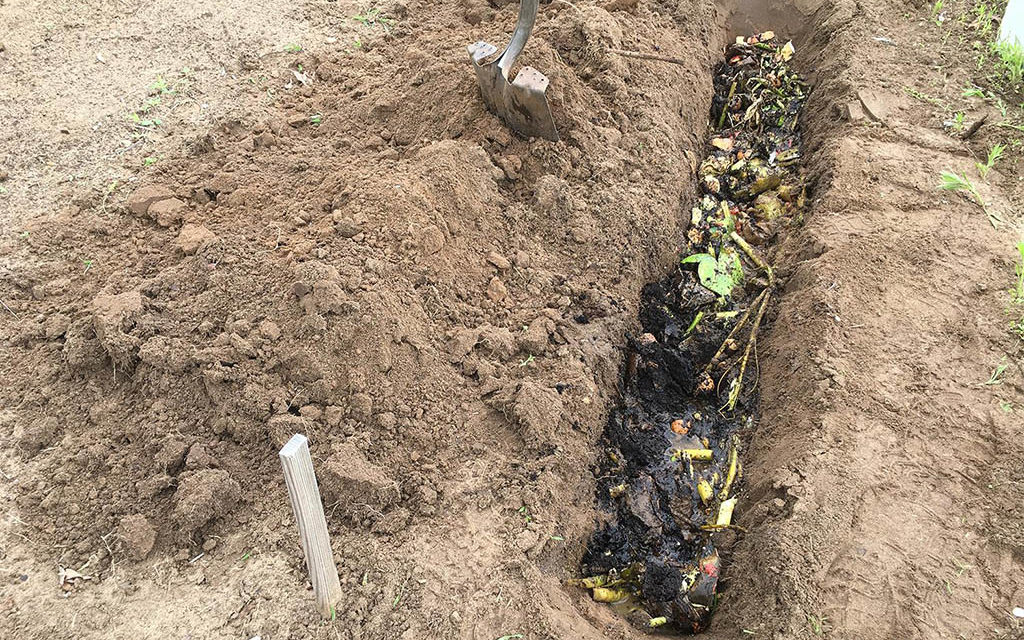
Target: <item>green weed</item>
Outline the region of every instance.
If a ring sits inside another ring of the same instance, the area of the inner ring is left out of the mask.
[[[395,23],[395,20],[382,13],[378,8],[371,8],[364,13],[353,16],[353,19],[365,26],[371,27],[380,26],[386,31]]]
[[[284,46],[284,51],[291,53],[299,53],[303,51],[302,45],[297,43],[291,43],[293,44],[288,44]]]
[[[997,227],[1005,222],[1001,215],[989,208],[976,188],[965,173],[959,175],[945,170],[941,175],[941,180],[938,188],[949,191],[967,193],[984,211],[993,227]]]
[[[944,109],[947,108],[946,103],[940,99],[912,88],[904,86],[904,91],[910,96],[916,99]]]
[[[814,635],[823,636],[828,632],[828,618],[824,616],[819,616],[807,615],[806,617],[809,625]]]
[[[1024,304],[1024,240],[1017,243],[1016,247],[1018,254],[1018,258],[1015,264],[1015,279],[1013,287],[1011,289],[1011,299],[1014,304]]]
[[[1005,356],[991,373],[989,379],[979,384],[978,386],[994,386],[1001,385],[1003,381],[1003,376],[1009,365],[1007,364]]]
[[[982,179],[986,179],[988,172],[1002,156],[1006,148],[1006,145],[1000,144],[994,144],[988,152],[986,161],[983,163],[976,163],[977,170]]]

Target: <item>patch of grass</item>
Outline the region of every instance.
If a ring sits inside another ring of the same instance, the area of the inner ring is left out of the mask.
[[[284,46],[284,51],[291,53],[299,53],[303,51],[302,45],[297,43],[292,43]]]
[[[954,115],[952,123],[952,127],[954,131],[960,132],[964,130],[965,113],[961,111],[957,111]]]
[[[982,179],[986,179],[988,172],[1003,155],[1007,145],[999,144],[995,144],[989,149],[985,163],[976,163],[976,167]]]
[[[1024,79],[1024,46],[1017,42],[995,42],[990,46],[996,60],[997,69],[1006,81],[1010,83],[1012,87],[1017,87]]]

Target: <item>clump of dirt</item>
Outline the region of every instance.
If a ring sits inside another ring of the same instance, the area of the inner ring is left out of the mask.
[[[708,156],[699,167],[704,197],[694,209],[680,266],[665,278],[644,288],[640,316],[642,334],[630,341],[623,383],[623,406],[613,412],[605,432],[609,447],[598,487],[598,501],[607,512],[583,556],[584,571],[595,576],[577,582],[593,590],[594,599],[617,604],[637,625],[698,633],[709,626],[722,565],[715,538],[719,532],[730,535],[741,469],[738,432],[751,423],[757,399],[754,386],[745,375],[776,280],[772,269],[749,243],[763,245],[800,218],[805,197],[798,167],[800,156],[799,118],[806,91],[802,81],[786,64],[795,51],[791,42],[781,43],[771,31],[729,44],[715,74]]]

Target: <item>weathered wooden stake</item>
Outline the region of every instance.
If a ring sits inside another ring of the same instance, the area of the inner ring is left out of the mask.
[[[334,607],[340,594],[340,585],[336,566],[333,560],[325,516],[308,446],[308,440],[304,435],[295,434],[279,452],[290,499],[298,527],[307,567],[319,610],[324,617],[333,617]]]

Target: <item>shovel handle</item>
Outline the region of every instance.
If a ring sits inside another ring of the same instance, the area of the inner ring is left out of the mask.
[[[502,73],[507,79],[509,70],[527,43],[533,29],[538,11],[539,0],[521,0],[517,24],[509,44],[497,62]]]

